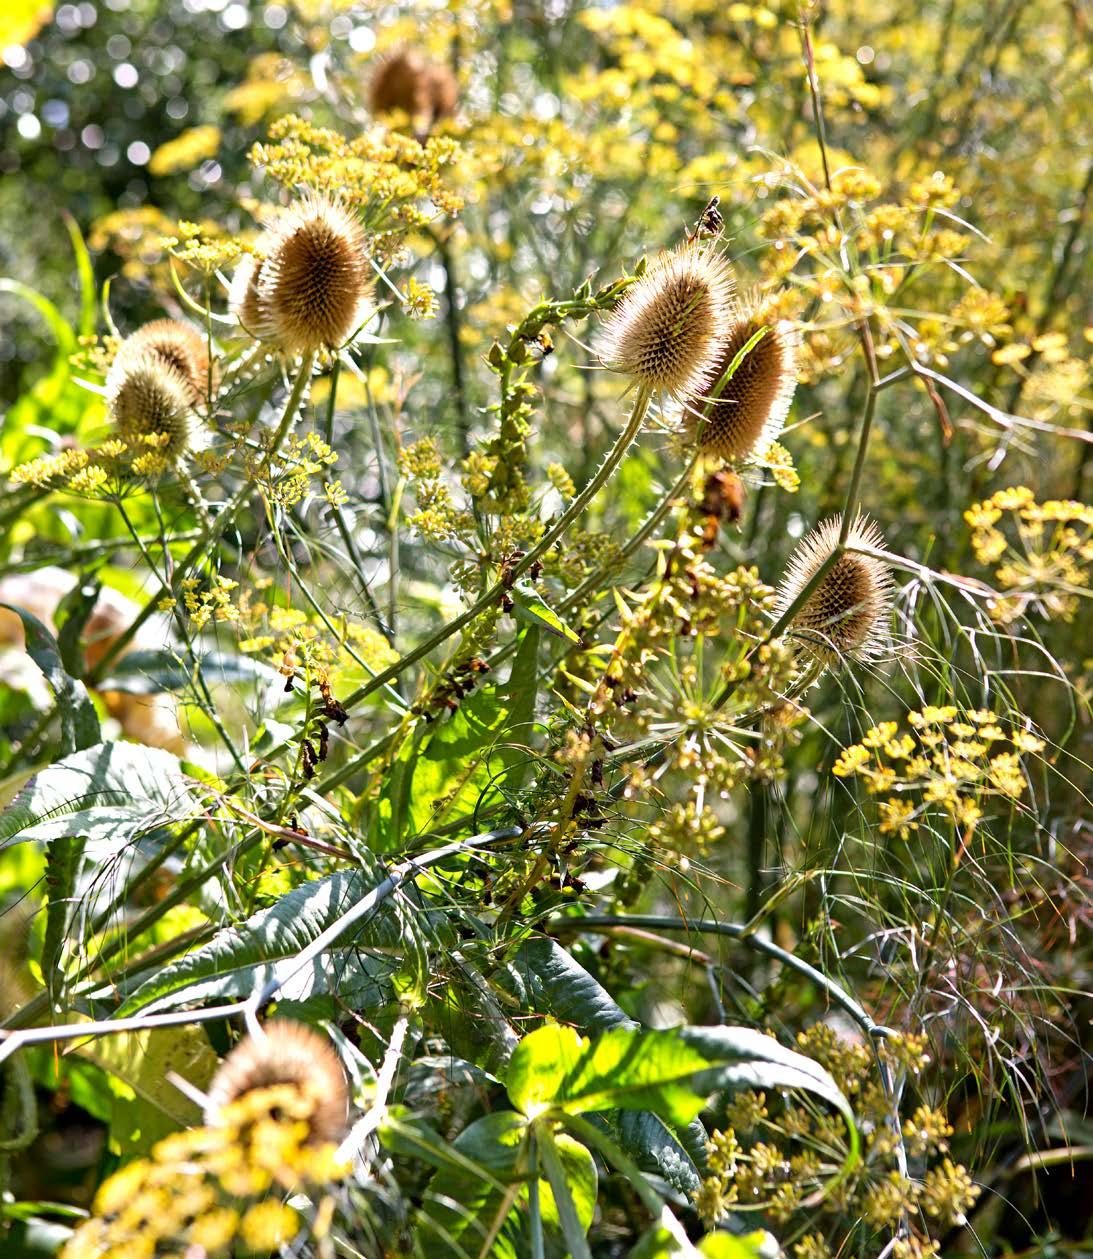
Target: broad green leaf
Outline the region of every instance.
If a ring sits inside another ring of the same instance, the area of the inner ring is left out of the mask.
[[[518,581],[512,587],[512,595],[514,602],[513,611],[518,620],[543,627],[549,632],[574,644],[579,644],[581,640],[577,634],[567,625],[560,618],[530,582]]]
[[[76,1048],[76,1053],[122,1083],[132,1093],[132,1105],[115,1106],[111,1121],[111,1140],[114,1147],[128,1153],[146,1150],[160,1137],[176,1129],[202,1122],[200,1108],[167,1080],[168,1072],[174,1072],[199,1089],[207,1087],[218,1065],[218,1059],[202,1027],[194,1025],[186,1027],[153,1029],[90,1039]]]
[[[566,1079],[579,1065],[589,1043],[570,1027],[553,1024],[540,1028],[522,1039],[510,1059],[506,1082],[509,1099],[518,1110],[532,1118],[554,1107],[563,1091]]]
[[[19,617],[23,625],[27,652],[41,671],[56,701],[61,720],[62,734],[62,756],[91,747],[100,740],[98,717],[85,687],[67,673],[62,662],[58,643],[48,629],[31,613],[14,605],[0,604]]]
[[[607,1030],[619,1026],[638,1027],[637,1023],[618,1006],[603,987],[562,947],[548,937],[538,936],[521,943],[513,952],[505,970],[499,978],[504,979],[527,1011],[550,1015],[560,1022],[571,1023],[586,1032]]]
[[[430,1182],[425,1201],[424,1214],[439,1236],[460,1247],[471,1257],[480,1253],[500,1212],[505,1211],[506,1220],[501,1222],[501,1234],[490,1252],[494,1259],[505,1259],[522,1253],[514,1241],[517,1231],[518,1210],[515,1204],[518,1194],[506,1194],[504,1187],[518,1181],[527,1174],[528,1127],[522,1116],[508,1111],[488,1115],[474,1122],[460,1134],[452,1144],[454,1150],[481,1169],[481,1174],[449,1163],[439,1168]],[[504,1226],[510,1216],[515,1217],[507,1232]]]
[[[695,1076],[709,1067],[709,1059],[688,1046],[675,1031],[645,1031],[621,1027],[586,1041],[571,1029],[547,1025],[524,1038],[512,1056],[507,1083],[510,1099],[516,1107],[531,1115],[556,1107],[572,1114],[617,1109],[648,1110],[677,1125],[689,1124],[705,1106],[705,1096],[690,1086]]]
[[[701,1181],[694,1159],[682,1141],[696,1126],[701,1139],[705,1140],[706,1133],[697,1122],[680,1131],[680,1137],[657,1115],[647,1111],[622,1111],[604,1121],[612,1124],[615,1138],[624,1151],[634,1158],[641,1170],[660,1176],[672,1188],[688,1196],[699,1188]]]
[[[723,1231],[712,1233],[700,1241],[698,1245],[699,1253],[709,1259],[774,1259],[781,1252],[776,1239],[769,1233],[761,1229],[742,1235],[736,1235]]]
[[[139,811],[150,826],[170,821],[182,821],[197,815],[201,807],[191,779],[183,772],[179,758],[164,750],[123,742],[104,742],[75,753],[37,772],[0,816],[0,848],[32,837],[49,838],[48,827],[36,835],[31,828],[59,823],[67,816],[87,810],[120,809],[128,816]],[[57,834],[74,833],[60,824]]]
[[[549,1222],[551,1214],[555,1214],[569,1253],[575,1259],[592,1259],[586,1236],[594,1215],[597,1192],[597,1176],[593,1156],[584,1146],[564,1133],[556,1138],[546,1126],[537,1130],[537,1147],[553,1201],[553,1212],[549,1211],[546,1201],[542,1204],[544,1223]]]
[[[686,1124],[698,1115],[712,1092],[731,1086],[765,1089],[805,1089],[823,1098],[842,1113],[851,1135],[851,1160],[856,1160],[857,1136],[852,1109],[828,1072],[812,1060],[751,1029],[735,1027],[688,1027],[666,1030],[647,1030],[619,1027],[586,1040],[571,1029],[548,1025],[526,1036],[512,1055],[506,1083],[514,1106],[533,1116],[552,1109],[575,1115],[586,1112],[620,1109],[650,1110],[676,1126]]]
[[[520,945],[498,977],[519,999],[523,1008],[573,1024],[585,1032],[640,1026],[613,1001],[609,994],[562,946],[548,937],[533,937]],[[657,1171],[668,1182],[690,1193],[699,1180],[694,1152],[702,1153],[707,1135],[698,1119],[676,1133],[655,1116],[639,1112],[620,1112],[617,1117],[617,1134],[620,1144],[644,1169]]]
[[[752,1029],[728,1026],[713,1027],[684,1027],[678,1032],[685,1044],[707,1058],[711,1069],[697,1081],[697,1087],[708,1092],[727,1087],[765,1089],[771,1090],[793,1088],[809,1091],[823,1098],[844,1116],[856,1147],[857,1133],[852,1109],[830,1074],[812,1059],[782,1045],[771,1037]]]
[[[118,1011],[119,1018],[139,1011],[153,1012],[211,998],[245,997],[268,979],[290,976],[282,993],[288,1001],[301,1001],[338,987],[342,965],[348,964],[354,942],[364,933],[369,943],[404,952],[413,947],[391,901],[380,904],[372,915],[353,925],[329,952],[301,971],[294,971],[295,957],[385,878],[384,870],[380,869],[341,871],[291,890],[270,907],[257,912],[240,925],[223,928],[211,941],[153,975],[124,1000]]]
[[[396,847],[405,835],[419,834],[440,825],[447,817],[470,813],[488,804],[513,760],[510,749],[501,747],[507,734],[523,736],[534,712],[534,674],[529,678],[525,657],[519,651],[506,684],[481,683],[460,701],[455,713],[432,724],[421,717],[404,741],[388,771],[375,814],[375,847],[381,852]]]

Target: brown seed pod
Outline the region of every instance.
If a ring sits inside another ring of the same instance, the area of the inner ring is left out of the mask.
[[[192,390],[187,380],[179,371],[151,352],[145,351],[139,355],[116,358],[106,379],[106,402],[118,436],[129,445],[133,453],[139,453],[144,436],[168,437],[166,444],[155,448],[170,464],[179,464],[199,445],[200,431],[192,406]]]
[[[734,280],[730,266],[721,254],[689,244],[666,256],[630,288],[604,325],[599,347],[599,356],[606,367],[630,376],[646,388],[678,398],[691,396],[710,384],[729,325]]]
[[[350,213],[334,200],[320,194],[309,194],[281,218],[269,234],[268,251],[254,278],[257,321],[252,330],[290,356],[340,347],[364,320],[371,292],[370,272],[362,230]]]
[[[221,1123],[221,1109],[253,1090],[282,1085],[291,1085],[313,1102],[308,1142],[318,1144],[340,1141],[346,1131],[348,1096],[348,1087],[343,1067],[329,1040],[306,1025],[286,1020],[273,1020],[266,1023],[259,1037],[248,1036],[237,1045],[222,1062],[209,1087],[205,1118],[210,1127]]]
[[[731,461],[741,461],[759,454],[781,434],[796,386],[797,333],[787,321],[768,322],[761,307],[751,302],[736,309],[709,386],[709,396],[691,396],[685,407],[688,440],[698,440],[702,452]],[[730,377],[726,376],[740,353],[760,330],[763,334],[741,360]]]
[[[418,130],[427,132],[436,120],[454,114],[458,99],[458,83],[449,67],[429,62],[417,49],[402,49],[383,60],[374,73],[370,88],[370,101],[373,114],[379,116],[400,112],[408,116]]]
[[[207,336],[192,325],[172,319],[160,319],[144,325],[124,341],[119,349],[115,362],[133,363],[145,354],[151,354],[176,371],[184,380],[190,392],[192,405],[196,405],[205,399],[209,388],[209,360]]]
[[[879,558],[849,551],[841,555],[793,618],[792,627],[800,632],[804,649],[828,665],[847,657],[866,659],[879,655],[888,643],[888,622],[895,592],[889,567]],[[778,591],[775,612],[780,617],[792,604],[837,546],[843,519],[837,515],[823,522],[796,547]],[[883,549],[886,543],[876,524],[859,515],[847,535],[847,546]]]

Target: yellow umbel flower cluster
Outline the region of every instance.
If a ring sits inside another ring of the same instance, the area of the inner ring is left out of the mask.
[[[1037,503],[1031,488],[1020,486],[1001,490],[982,502],[974,503],[963,515],[972,530],[971,543],[978,562],[996,568],[994,578],[1005,594],[988,605],[992,618],[1002,625],[1009,624],[1033,610],[1049,619],[1073,620],[1081,598],[1090,595],[1089,563],[1093,562],[1093,507],[1074,500],[1051,500]]]
[[[996,797],[1018,802],[1028,787],[1021,756],[1041,753],[1046,745],[1041,738],[986,709],[966,711],[953,706],[928,706],[907,716],[908,730],[895,721],[886,721],[870,729],[860,743],[844,748],[832,770],[838,778],[860,777],[870,795],[882,796],[880,832],[908,839],[933,806],[940,806],[956,823],[971,830],[982,817],[985,800]]]
[[[177,1133],[156,1144],[148,1158],[135,1160],[104,1182],[95,1198],[92,1217],[75,1232],[62,1253],[62,1259],[116,1259],[153,1255],[168,1247],[178,1254],[199,1254],[209,1259],[230,1255],[265,1255],[297,1236],[305,1226],[314,1237],[317,1227],[282,1199],[289,1193],[307,1189],[315,1205],[315,1221],[328,1219],[331,1211],[322,1209],[323,1188],[345,1177],[349,1166],[338,1159],[335,1143],[314,1144],[310,1125],[318,1100],[304,1088],[281,1084],[248,1091],[220,1109],[216,1125]]]

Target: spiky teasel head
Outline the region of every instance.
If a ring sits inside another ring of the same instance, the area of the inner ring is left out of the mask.
[[[133,356],[118,356],[111,368],[106,380],[106,402],[118,437],[125,442],[132,456],[154,451],[166,465],[174,466],[183,462],[201,443],[201,429],[193,407],[193,395],[191,385],[181,372],[150,351],[146,350]]]
[[[245,323],[247,313],[254,317],[250,330],[289,356],[339,348],[364,320],[371,292],[371,278],[363,233],[358,222],[342,205],[324,195],[311,193],[280,217],[263,240],[265,257],[253,274],[241,280],[240,314]]]
[[[182,377],[189,391],[192,405],[196,405],[206,398],[210,384],[208,344],[206,335],[190,324],[171,319],[161,319],[145,324],[122,343],[115,358],[115,364],[132,364],[145,355],[151,355],[173,369]]]
[[[245,1037],[228,1055],[218,1069],[209,1087],[205,1118],[210,1127],[218,1123],[222,1109],[253,1090],[290,1086],[307,1104],[310,1144],[337,1143],[344,1136],[347,1120],[348,1088],[344,1069],[328,1039],[305,1025],[286,1020],[273,1020],[264,1025],[261,1035]]]
[[[793,617],[792,628],[800,633],[804,648],[823,663],[831,664],[847,657],[866,659],[878,655],[886,646],[894,589],[890,570],[882,559],[850,549],[842,554]],[[825,521],[802,540],[791,557],[777,596],[775,612],[780,617],[793,603],[837,547],[843,518],[836,516]],[[846,542],[848,548],[884,549],[885,540],[875,523],[859,515],[849,530]]]
[[[692,395],[710,383],[730,321],[734,281],[730,265],[724,257],[708,248],[687,245],[663,257],[648,273],[631,286],[605,324],[599,346],[599,356],[607,367],[633,377],[641,387],[679,399]]]
[[[376,69],[370,85],[370,101],[373,114],[380,116],[398,111],[408,115],[420,129],[427,131],[435,121],[453,114],[458,100],[458,85],[450,69],[430,62],[414,48],[404,48],[383,59]]]
[[[760,454],[781,432],[796,388],[796,361],[799,339],[791,323],[769,317],[759,303],[753,299],[736,307],[706,394],[689,398],[685,409],[688,440],[697,440],[703,452],[735,463]],[[738,356],[758,333],[760,338],[743,356],[730,377],[726,378]]]

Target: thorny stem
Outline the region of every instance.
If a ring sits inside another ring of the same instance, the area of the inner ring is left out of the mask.
[[[614,472],[637,435],[648,409],[652,393],[643,387],[637,395],[628,423],[592,478],[543,538],[511,567],[505,577],[496,580],[470,608],[438,631],[423,643],[349,695],[343,703],[348,708],[399,676],[404,670],[433,651],[439,645],[474,621],[480,614],[496,604],[515,581],[552,547],[571,525],[579,518],[593,498]]]
[[[859,328],[859,334],[869,373],[866,398],[859,432],[856,456],[842,510],[839,538],[831,552],[818,567],[798,594],[775,621],[765,635],[753,646],[746,659],[750,659],[759,648],[780,636],[819,587],[830,571],[847,550],[847,539],[859,509],[861,484],[876,410],[877,397],[880,391],[895,381],[892,377],[879,378],[875,351],[869,321],[865,318]],[[713,701],[715,711],[724,707],[737,687],[735,682],[726,682]]]

